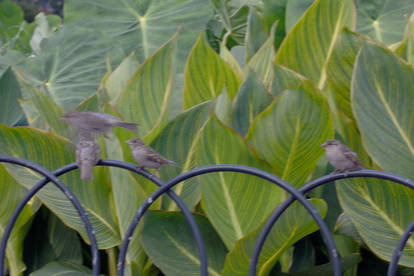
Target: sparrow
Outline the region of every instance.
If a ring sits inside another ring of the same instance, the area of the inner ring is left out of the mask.
[[[136,133],[137,129],[137,124],[122,121],[118,118],[109,114],[94,112],[84,112],[70,111],[60,118],[61,120],[76,126],[80,129],[81,133],[83,131],[98,133],[104,133],[104,136],[108,138],[107,133],[114,127],[120,127],[131,130]]]
[[[145,145],[143,141],[139,138],[134,138],[126,141],[126,142],[130,147],[132,151],[132,155],[135,161],[142,165],[138,168],[142,169],[145,168],[153,168],[157,171],[161,166],[166,165],[172,165],[177,167],[181,166],[175,162],[171,161],[160,155],[160,154],[150,147]]]
[[[99,144],[92,139],[90,132],[82,131],[80,134],[80,139],[77,145],[76,154],[76,162],[80,170],[81,176],[79,177],[83,180],[93,180],[92,167],[96,165],[100,159],[100,149]]]
[[[327,159],[335,169],[334,173],[339,171],[347,173],[347,172],[355,170],[359,170],[363,169],[357,154],[341,143],[337,140],[333,139],[329,139],[324,143],[321,146],[325,148],[326,152],[326,157]]]

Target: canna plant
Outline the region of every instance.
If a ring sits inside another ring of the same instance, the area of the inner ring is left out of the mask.
[[[163,166],[158,175],[165,180],[196,167],[214,164],[241,164],[268,171],[299,188],[309,181],[330,172],[321,144],[328,139],[336,137],[357,152],[365,168],[386,170],[414,180],[414,123],[413,16],[414,4],[405,0],[371,2],[344,0],[286,1],[182,0],[151,1],[129,0],[114,4],[111,0],[66,0],[64,8],[64,26],[59,26],[55,17],[40,15],[32,25],[25,23],[18,7],[7,0],[0,3],[0,18],[5,31],[1,30],[0,71],[0,153],[32,160],[52,171],[75,160],[74,133],[58,119],[68,110],[105,112],[139,124],[139,136],[164,156],[181,164],[181,168]],[[198,177],[176,185],[175,191],[193,212],[204,238],[210,275],[247,275],[249,259],[261,228],[271,213],[289,195],[280,188],[256,177],[232,173],[217,173]],[[376,256],[376,262],[389,261],[400,236],[412,219],[414,191],[387,181],[354,178],[337,182],[311,194],[309,200],[325,219],[333,231],[346,275],[354,275],[365,259],[360,253],[368,250]],[[25,208],[8,243],[6,264],[10,275],[50,275],[64,271],[85,275],[89,273],[87,250],[88,238],[77,212],[63,194],[52,185],[47,185]],[[105,274],[114,275],[118,250],[131,219],[141,204],[157,187],[140,176],[115,168],[95,167],[93,181],[81,181],[77,170],[59,177],[81,201],[95,230],[100,249],[106,252],[107,267],[102,269]],[[166,196],[155,203],[134,235],[128,251],[126,273],[130,275],[199,275],[198,251],[190,231],[175,204]],[[295,203],[279,219],[264,246],[257,270],[259,275],[331,272],[329,261],[317,233],[318,227],[301,205]],[[40,180],[39,176],[25,169],[5,164],[0,164],[0,189],[7,200],[0,201],[0,236],[12,211],[27,190]],[[110,139],[99,138],[102,157],[134,163],[126,140],[134,137],[133,133],[123,129],[114,129]],[[414,265],[414,240],[410,239],[400,260],[401,269],[410,270]],[[38,232],[38,245],[28,244]],[[46,225],[47,231],[39,231],[39,225]]]

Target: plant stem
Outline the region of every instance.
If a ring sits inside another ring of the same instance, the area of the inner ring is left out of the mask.
[[[108,268],[109,276],[116,276],[117,271],[116,270],[116,261],[117,259],[116,248],[114,247],[106,250],[106,251],[108,258]]]

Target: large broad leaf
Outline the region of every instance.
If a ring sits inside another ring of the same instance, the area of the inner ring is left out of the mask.
[[[244,81],[241,85],[233,104],[232,119],[231,126],[236,130],[243,136],[245,136],[248,130],[250,125],[253,121],[257,114],[261,112],[272,102],[273,98],[270,93],[268,93],[257,75],[253,72],[249,71]]]
[[[99,0],[98,2],[94,0],[72,0],[65,2],[64,6],[65,20],[65,24],[86,27],[98,31],[102,31],[109,35],[113,40],[120,43],[127,54],[135,50],[139,60],[143,60],[162,45],[166,39],[174,34],[178,26],[181,26],[179,42],[178,60],[179,68],[183,68],[184,61],[190,49],[196,38],[198,30],[203,28],[213,14],[213,9],[210,1],[198,0],[178,0],[156,1],[147,1],[129,0],[118,2],[115,8],[113,0]]]
[[[327,85],[326,90],[328,93],[329,103],[333,119],[336,132],[340,135],[342,139],[353,151],[357,152],[360,159],[366,164],[368,160],[368,156],[363,148],[361,138],[354,117],[351,107],[351,81],[354,64],[357,54],[363,42],[363,38],[345,28],[344,27],[335,44],[331,55],[328,61],[326,69],[327,75]]]
[[[413,198],[414,196],[414,191],[407,187],[387,181],[378,179],[367,179],[349,179],[338,181],[336,187],[339,200],[346,214],[350,215],[352,221],[366,245],[377,255],[386,261],[390,261],[396,246],[401,236],[413,218],[414,206]],[[414,267],[414,239],[410,238],[407,243],[404,251],[399,262],[400,265]]]
[[[23,209],[14,227],[8,242],[6,250],[6,255],[8,267],[11,275],[18,275],[26,269],[25,265],[22,260],[23,256],[23,244],[26,233],[28,229],[28,222],[32,215],[33,215],[34,209],[32,204],[28,204]],[[25,194],[25,189],[21,187],[7,171],[1,163],[0,165],[0,193],[3,199],[0,203],[0,237],[2,237],[7,223],[11,215],[18,203]]]
[[[305,82],[295,89],[287,90],[281,95],[264,111],[256,118],[251,127],[247,136],[247,140],[251,143],[260,156],[270,163],[277,171],[279,176],[296,187],[300,187],[314,169],[318,160],[323,154],[323,149],[320,145],[326,140],[333,137],[333,130],[332,123],[326,99],[322,95],[320,91],[313,87],[310,82]]]
[[[139,131],[141,136],[145,136],[156,127],[165,124],[166,115],[165,113],[170,97],[173,75],[173,61],[175,53],[177,41],[177,32],[171,39],[142,64],[128,83],[121,95],[118,104],[118,109],[126,121],[135,122],[139,124]]]
[[[412,165],[414,161],[414,110],[412,104],[414,100],[414,69],[389,51],[373,44],[368,43],[361,49],[357,59],[353,74],[351,98],[353,110],[362,136],[365,148],[369,154],[382,168],[407,177],[414,179],[414,171]]]
[[[126,57],[118,67],[110,74],[105,82],[106,91],[110,99],[110,104],[116,105],[123,90],[127,85],[128,81],[132,78],[139,67],[139,63],[135,54],[136,53],[132,53],[127,57]]]
[[[67,141],[53,134],[26,127],[13,127],[0,126],[0,154],[4,154],[26,159],[39,164],[49,170],[52,171],[75,160],[74,148],[70,146]],[[60,178],[75,194],[81,202],[88,214],[89,219],[95,231],[100,248],[106,248],[116,246],[120,241],[117,225],[114,223],[111,211],[108,207],[108,202],[110,195],[107,180],[109,176],[106,168],[99,167],[94,169],[95,181],[80,181],[78,170],[66,174]],[[85,240],[88,240],[84,226],[76,210],[62,192],[52,184],[47,184],[36,196],[68,226],[78,231]],[[26,188],[31,188],[40,178],[38,174],[34,173],[30,170],[19,166],[9,165],[6,168],[19,184]]]
[[[195,146],[201,131],[202,127],[207,121],[212,104],[207,102],[202,104],[195,106],[179,115],[167,125],[151,144],[151,147],[155,148],[162,155],[180,164],[181,168],[170,166],[166,166],[160,169],[160,174],[163,179],[171,179],[176,176],[179,172],[191,170],[196,166],[195,159]],[[192,208],[200,199],[199,181],[196,177],[188,181],[184,182],[177,185],[174,190],[188,207]],[[165,197],[163,204],[163,208],[170,210],[176,209],[176,204],[169,199],[169,197]]]
[[[40,53],[30,60],[24,57],[14,56],[9,58],[14,70],[18,71],[26,82],[40,88],[54,100],[59,105],[67,110],[72,109],[85,98],[95,92],[98,87],[101,80],[106,71],[106,61],[105,57],[109,55],[110,59],[109,63],[118,63],[123,54],[121,50],[113,46],[116,42],[112,41],[101,33],[89,31],[81,28],[72,28],[64,26],[65,28],[55,33],[47,39],[43,39]]]
[[[269,234],[263,247],[262,252],[259,258],[256,275],[263,276],[268,275],[275,264],[284,252],[296,242],[302,238],[318,230],[318,226],[310,215],[299,202],[295,202],[292,206],[287,209],[276,222]],[[253,253],[257,240],[262,229],[260,227],[238,242],[232,251],[228,254],[222,275],[226,276],[233,275],[247,275],[248,273],[251,256]],[[321,216],[325,216],[327,209],[326,203],[320,199],[313,199],[309,201],[316,209]]]
[[[210,220],[226,245],[229,249],[233,248],[236,242],[261,224],[268,215],[271,210],[282,200],[283,194],[282,190],[271,183],[260,178],[240,173],[223,172],[207,174],[200,177],[203,205]],[[213,115],[202,132],[196,149],[198,165],[225,164],[235,164],[246,165],[257,168],[269,170],[269,166],[266,166],[253,155],[245,141],[236,133],[223,125]]]
[[[2,75],[0,72],[0,96],[1,100],[0,105],[0,123],[8,125],[13,125],[20,119],[23,114],[22,110],[17,100],[21,97],[21,92],[19,84],[13,71],[12,71],[10,67]]]
[[[200,261],[198,249],[191,231],[184,217],[181,213],[171,212],[149,212],[145,217],[141,239],[143,245],[147,253],[156,266],[162,270],[165,275],[172,276],[200,275]],[[225,246],[205,216],[194,215],[204,241],[208,262],[208,269],[209,275],[220,276],[220,272],[223,266],[226,252]]]
[[[350,98],[352,72],[355,60],[359,50],[362,45],[362,41],[361,37],[345,28],[344,28],[338,37],[333,49],[332,54],[329,59],[327,65],[327,82],[329,86],[329,91],[332,92],[330,96],[332,101],[334,101],[339,111],[345,114],[349,118],[353,118],[353,114],[351,109]]]
[[[354,19],[353,12],[352,1],[332,0],[316,0],[296,24],[283,41],[276,56],[276,63],[290,68],[317,83],[319,88],[323,88],[325,81],[325,67],[327,60],[331,54],[333,46],[343,26],[351,26]]]
[[[221,93],[223,88],[226,87],[227,93],[233,99],[238,89],[239,81],[229,65],[220,58],[208,44],[203,37],[202,33],[200,33],[199,37],[190,54],[186,64],[185,73],[184,102],[184,107],[185,109],[211,99],[213,99]]]
[[[250,69],[257,73],[260,77],[266,88],[270,86],[273,70],[275,53],[273,43],[274,40],[272,34],[263,44],[253,57],[249,60],[248,65]]]
[[[375,0],[377,1],[356,0],[357,22],[356,31],[363,33],[387,45],[397,42],[402,39],[406,20],[405,16],[409,15],[413,12],[414,8],[413,2],[410,0]]]

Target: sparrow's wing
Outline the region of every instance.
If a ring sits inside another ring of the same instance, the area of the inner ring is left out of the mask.
[[[100,148],[98,143],[94,143],[93,151],[94,155],[93,158],[94,156],[94,164],[97,164],[100,159],[100,157],[101,153]]]
[[[344,154],[347,158],[353,162],[356,167],[360,167],[362,166],[359,159],[357,154],[356,153],[351,151],[346,151],[348,152],[344,152]]]

